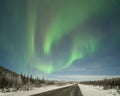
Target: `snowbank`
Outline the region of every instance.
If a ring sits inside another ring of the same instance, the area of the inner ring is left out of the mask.
[[[38,88],[34,88],[33,90],[28,91],[24,91],[12,92],[4,93],[0,93],[0,96],[27,96],[39,93],[42,93],[43,92],[52,90],[65,87],[70,86],[72,85],[70,83],[69,85],[61,86],[47,86],[46,88],[46,86]]]
[[[93,86],[85,85],[83,85],[79,84],[79,86],[83,95],[84,96],[120,96],[120,94],[118,94],[117,90],[114,89],[104,90],[101,88]]]

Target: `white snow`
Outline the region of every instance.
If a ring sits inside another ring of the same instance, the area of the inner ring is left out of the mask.
[[[4,93],[0,93],[0,96],[27,96],[35,94],[40,93],[47,91],[48,91],[61,88],[73,85],[71,84],[63,86],[56,86],[54,85],[41,87],[39,88],[35,88],[32,90],[28,91],[24,91],[12,92]]]
[[[116,89],[103,90],[102,86],[101,88],[90,85],[89,87],[89,85],[85,85],[79,84],[80,89],[83,95],[84,96],[120,96],[120,94],[118,94]]]
[[[120,96],[120,94],[118,94],[116,89],[103,90],[103,88],[101,87],[96,87],[91,85],[89,86],[90,85],[85,85],[79,84],[79,86],[83,96]],[[73,85],[71,84],[63,86],[54,86],[56,85],[52,86],[50,86],[44,87],[46,86],[38,88],[34,88],[33,90],[28,91],[24,91],[12,92],[4,93],[0,93],[0,96],[27,96],[35,94],[40,93],[47,91],[48,91],[61,88]]]

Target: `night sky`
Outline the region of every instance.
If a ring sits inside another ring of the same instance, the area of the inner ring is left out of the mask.
[[[34,76],[38,75],[42,76],[46,75],[51,78],[63,74],[66,76],[69,75],[112,75],[120,75],[120,0],[0,0],[0,65],[5,67],[18,73],[30,74]]]

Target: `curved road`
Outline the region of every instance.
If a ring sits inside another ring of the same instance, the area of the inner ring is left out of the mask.
[[[82,96],[79,86],[76,84],[74,85],[62,88],[60,88],[58,89],[45,92],[33,95],[30,96]]]

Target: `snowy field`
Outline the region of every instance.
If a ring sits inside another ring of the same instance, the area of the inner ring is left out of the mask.
[[[83,85],[79,84],[79,86],[83,95],[84,96],[120,96],[120,94],[118,94],[117,90],[113,89],[105,90],[103,90],[102,86],[101,88],[97,87],[90,85],[92,86],[87,85]]]
[[[43,92],[52,90],[65,87],[70,86],[73,84],[68,84],[70,85],[60,86],[47,86],[46,88],[46,86],[38,88],[34,88],[33,90],[28,91],[24,91],[12,92],[4,93],[0,93],[0,96],[27,96],[39,93],[42,93]]]

